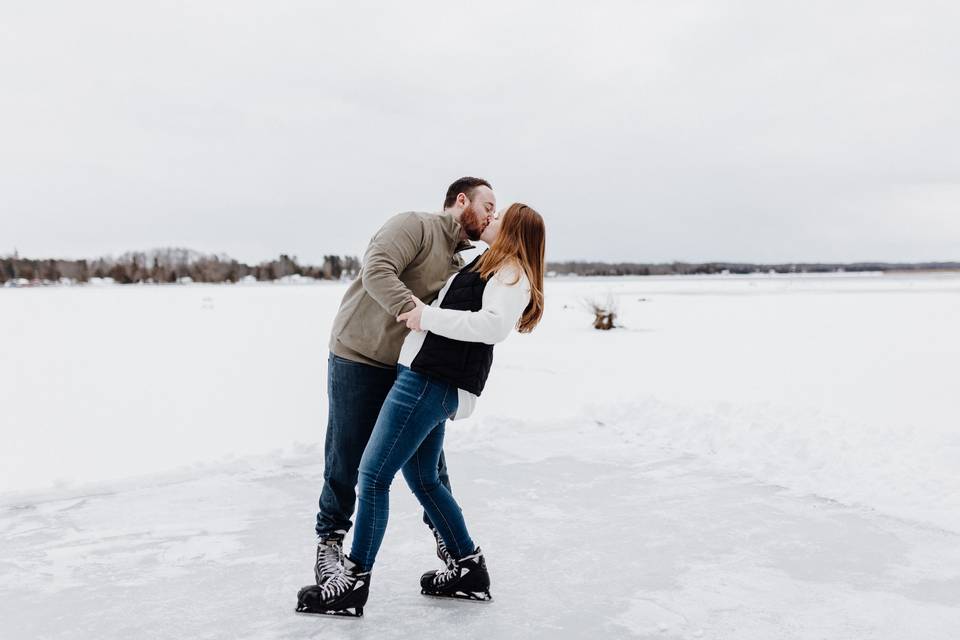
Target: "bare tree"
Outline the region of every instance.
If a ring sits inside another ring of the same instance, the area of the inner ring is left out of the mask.
[[[615,320],[618,313],[618,306],[612,295],[608,295],[605,301],[601,301],[597,299],[585,299],[584,302],[586,309],[594,314],[594,328],[600,330],[608,330],[616,328]]]

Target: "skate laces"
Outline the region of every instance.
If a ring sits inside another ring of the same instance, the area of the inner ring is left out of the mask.
[[[436,586],[443,586],[455,579],[460,578],[463,570],[463,563],[475,561],[482,556],[478,548],[474,553],[458,560],[451,557],[450,563],[446,569],[442,571],[438,571],[435,575],[433,581]]]
[[[335,574],[329,580],[325,582],[321,590],[321,597],[325,600],[339,596],[351,589],[356,580],[356,576],[350,573],[341,565],[339,565]]]
[[[436,586],[443,586],[460,576],[460,566],[454,559],[451,564],[448,565],[446,569],[438,571],[434,576],[433,581]]]
[[[337,573],[338,568],[342,565],[343,557],[343,553],[342,546],[337,542],[330,544],[326,542],[321,542],[318,546],[317,562],[316,563],[318,571],[321,575]]]
[[[437,543],[438,555],[442,561],[446,564],[448,569],[449,569],[454,559],[450,553],[438,531],[435,529],[432,530]]]

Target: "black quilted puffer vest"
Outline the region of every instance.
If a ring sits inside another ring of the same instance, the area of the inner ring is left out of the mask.
[[[451,339],[428,332],[421,348],[411,364],[411,369],[428,377],[443,381],[480,396],[491,368],[493,357],[493,345]],[[483,294],[487,281],[472,269],[479,257],[462,269],[454,279],[439,306],[442,309],[451,309],[463,311],[481,311]]]

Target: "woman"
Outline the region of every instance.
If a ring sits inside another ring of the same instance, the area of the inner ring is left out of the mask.
[[[451,278],[430,307],[413,297],[415,307],[397,318],[413,330],[406,338],[398,361],[398,378],[386,399],[360,463],[359,502],[351,549],[339,573],[322,584],[300,590],[298,611],[360,616],[368,595],[371,571],[387,525],[389,486],[399,469],[425,510],[452,558],[445,570],[425,573],[421,579],[422,594],[489,601],[489,580],[483,555],[468,533],[461,510],[449,491],[438,481],[438,463],[447,419],[461,419],[471,414],[482,391],[492,362],[494,344],[505,339],[514,328],[527,333],[537,325],[543,312],[543,285],[545,230],[542,217],[530,207],[516,202],[489,224],[481,237],[491,248]]]

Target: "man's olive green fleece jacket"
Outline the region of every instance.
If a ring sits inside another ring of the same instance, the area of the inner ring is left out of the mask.
[[[365,253],[359,277],[351,283],[344,296],[333,325],[329,348],[335,355],[354,361],[381,367],[392,367],[396,365],[403,341],[408,332],[405,324],[396,321],[397,315],[412,307],[411,293],[429,305],[452,274],[462,268],[464,262],[458,253],[472,246],[460,238],[461,226],[450,213],[434,214],[408,211],[391,217],[372,238]]]

